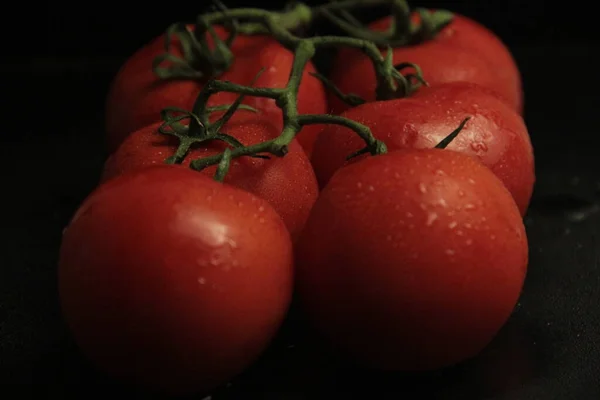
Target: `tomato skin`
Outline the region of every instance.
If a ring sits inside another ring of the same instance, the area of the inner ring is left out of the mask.
[[[273,156],[268,160],[246,157],[234,159],[224,182],[250,192],[268,201],[283,219],[294,240],[299,234],[318,195],[319,190],[315,175],[309,160],[301,146],[294,140],[289,146],[288,154],[281,158]],[[104,181],[129,171],[163,163],[168,156],[174,154],[178,143],[176,139],[159,133],[157,128],[162,124],[158,123],[141,129],[126,138],[120,147],[106,162],[102,179]],[[267,118],[240,109],[225,126],[222,130],[247,145],[258,143],[277,137],[280,133]],[[182,165],[187,166],[193,159],[221,153],[227,148],[223,142],[214,141],[191,150]],[[214,177],[216,165],[199,172]]]
[[[118,177],[97,188],[84,202],[65,231],[60,252],[59,285],[63,314],[80,348],[98,367],[115,377],[167,393],[176,394],[208,391],[242,371],[262,352],[276,332],[288,308],[292,286],[292,247],[288,232],[279,216],[265,201],[232,186],[220,184],[191,170],[172,166],[157,166]]]
[[[521,76],[515,60],[509,50],[495,34],[477,22],[465,16],[455,14],[453,21],[439,33],[435,39],[414,46],[395,48],[393,52],[395,63],[410,62],[417,64],[422,68],[424,77],[431,86],[454,81],[467,81],[485,86],[495,91],[501,96],[519,113],[523,113],[523,97]],[[335,59],[332,75],[333,82],[345,93],[355,93],[369,101],[375,100],[375,77],[369,59],[355,50],[343,48]],[[340,113],[350,107],[329,93],[328,100],[333,113]],[[386,30],[389,26],[391,19],[387,17],[372,23],[369,28],[379,31]]]
[[[533,150],[526,126],[522,118],[491,91],[475,84],[464,82],[453,82],[430,88],[426,88],[409,98],[368,103],[346,111],[342,115],[370,127],[374,136],[386,143],[389,151],[410,148],[433,148],[445,137],[457,128],[464,118],[471,117],[459,135],[448,145],[447,149],[466,153],[478,159],[495,173],[511,192],[522,214],[526,213],[532,193],[535,178]],[[337,169],[346,164],[345,157],[364,146],[364,142],[353,131],[337,126],[327,126],[318,137],[311,160],[321,187],[325,185]]]
[[[343,352],[359,363],[378,369],[401,370],[430,370],[452,365],[475,355],[487,345],[509,317],[518,299],[525,277],[528,258],[527,238],[519,211],[502,183],[484,166],[464,154],[440,149],[399,151],[369,158],[343,168],[336,173],[316,202],[296,249],[296,281],[298,293],[308,317],[319,331]]]
[[[164,35],[161,35],[139,50],[127,60],[115,77],[108,94],[106,109],[107,140],[110,152],[115,151],[126,136],[137,130],[160,120],[160,111],[166,107],[179,107],[190,111],[204,82],[189,80],[160,81],[152,70],[152,63],[155,57],[164,53]],[[263,72],[253,86],[260,87],[284,87],[288,80],[293,60],[293,54],[268,36],[250,36],[239,35],[231,47],[236,59],[230,69],[217,78],[248,86],[263,67]],[[322,114],[327,111],[325,91],[320,81],[309,74],[316,71],[310,62],[304,72],[298,96],[298,109],[301,114],[315,113]],[[271,116],[274,123],[282,125],[282,113],[273,100],[248,96],[244,103],[259,109]],[[298,140],[309,155],[319,130],[317,126],[306,126]],[[237,99],[237,94],[222,92],[214,95],[210,98],[209,105],[231,104]],[[222,39],[226,37],[226,32],[220,25],[214,28]],[[178,43],[174,38],[172,54],[181,55]]]

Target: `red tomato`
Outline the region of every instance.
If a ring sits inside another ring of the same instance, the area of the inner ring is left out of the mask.
[[[294,239],[298,236],[318,195],[318,187],[314,172],[307,156],[295,139],[290,145],[288,154],[281,158],[273,156],[269,160],[245,157],[232,160],[229,172],[225,178],[225,182],[250,192],[268,201],[273,208],[277,211],[284,221]],[[158,123],[141,129],[126,138],[122,145],[106,162],[103,177],[104,181],[122,173],[152,165],[163,163],[167,157],[174,154],[178,143],[177,139],[158,133],[158,127],[162,124]],[[229,121],[222,130],[247,145],[263,142],[278,136],[280,132],[264,117],[240,109]],[[193,159],[221,153],[225,150],[226,145],[218,140],[193,148],[182,164],[187,166]],[[201,172],[214,177],[216,165]]]
[[[193,105],[200,90],[204,83],[192,80],[178,80],[160,81],[152,71],[152,63],[155,57],[164,53],[164,34],[145,46],[133,55],[122,67],[113,81],[107,100],[107,111],[106,120],[109,150],[114,151],[126,136],[137,130],[160,120],[160,111],[166,107],[178,107],[189,110]],[[282,88],[287,83],[293,61],[293,54],[268,36],[247,36],[239,35],[232,45],[235,61],[229,70],[217,78],[241,84],[249,85],[261,69],[266,68],[253,86],[259,87]],[[325,93],[321,82],[308,73],[316,71],[310,62],[304,72],[298,96],[298,111],[302,114],[313,113],[322,114],[327,111]],[[273,121],[282,126],[282,113],[273,100],[247,96],[244,103],[261,110],[271,116]],[[306,126],[299,137],[300,144],[310,153],[314,141],[319,130],[318,126]],[[209,105],[231,104],[238,95],[230,93],[218,93],[211,97]],[[214,28],[222,39],[226,36],[225,30],[218,26]],[[173,54],[180,55],[180,50],[174,38]]]
[[[456,129],[464,118],[471,117],[464,128],[447,148],[468,154],[478,159],[498,176],[512,194],[522,214],[526,212],[532,194],[535,177],[533,151],[527,129],[522,118],[491,91],[471,83],[453,82],[422,90],[410,98],[368,103],[346,111],[342,115],[370,127],[375,137],[385,142],[390,151],[408,148],[433,148],[446,136]],[[343,127],[330,125],[325,127],[316,142],[312,158],[312,163],[321,186],[325,185],[337,169],[346,164],[345,157],[365,146],[364,142],[353,132]]]
[[[509,50],[495,34],[480,24],[464,16],[455,14],[453,21],[441,31],[435,39],[413,46],[394,48],[393,53],[395,63],[410,62],[417,64],[422,68],[424,77],[432,87],[445,82],[464,81],[478,83],[495,91],[504,98],[520,114],[523,110],[523,98],[520,72]],[[332,72],[332,81],[345,93],[355,93],[369,101],[375,100],[375,92],[376,80],[369,59],[355,50],[345,48],[337,55]],[[330,108],[337,114],[350,107],[331,94],[329,100]],[[391,19],[387,17],[372,24],[369,28],[379,31],[386,30],[389,26]]]
[[[59,287],[64,317],[82,351],[101,369],[118,378],[169,393],[205,392],[225,382],[248,366],[266,347],[278,329],[289,305],[292,286],[292,244],[283,222],[267,202],[239,189],[218,183],[192,170],[170,166],[157,166],[118,177],[101,186],[85,200],[64,233],[60,254]]]
[[[488,344],[508,319],[519,297],[526,273],[528,254],[526,234],[519,211],[505,187],[487,168],[464,154],[440,149],[400,151],[366,159],[341,169],[322,192],[313,209],[297,246],[296,279],[299,296],[309,318],[323,335],[353,359],[369,367],[394,370],[429,370],[448,366],[474,356]]]

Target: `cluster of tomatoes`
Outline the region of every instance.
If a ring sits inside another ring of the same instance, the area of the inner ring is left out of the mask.
[[[407,98],[375,102],[375,77],[368,58],[355,50],[341,50],[329,78],[343,91],[360,95],[368,102],[353,108],[327,95],[311,64],[305,69],[298,96],[299,114],[339,114],[369,127],[375,137],[387,145],[389,153],[375,156],[363,155],[349,161],[345,158],[365,145],[355,133],[344,126],[322,125],[304,127],[284,157],[234,159],[223,183],[214,180],[215,166],[199,172],[188,168],[191,159],[222,153],[227,145],[216,141],[194,147],[180,166],[163,163],[178,148],[176,139],[158,133],[161,109],[170,106],[190,109],[204,83],[197,80],[159,81],[151,67],[154,58],[164,51],[164,36],[153,41],[129,58],[113,82],[107,105],[107,131],[111,153],[100,185],[83,203],[64,232],[60,256],[59,285],[64,315],[81,350],[101,369],[117,378],[170,393],[208,392],[246,369],[267,347],[284,319],[294,291],[307,318],[321,335],[349,359],[369,367],[396,370],[428,370],[448,366],[474,356],[488,344],[510,316],[520,294],[527,269],[528,249],[522,218],[527,209],[534,182],[533,150],[522,116],[521,77],[510,54],[496,36],[471,19],[456,15],[435,39],[413,46],[393,49],[394,60],[418,63],[429,85]],[[230,46],[236,61],[219,79],[247,85],[263,69],[255,87],[284,87],[295,57],[270,36],[240,36]],[[248,96],[244,101],[259,112],[239,109],[221,130],[248,146],[280,135],[281,111],[273,101]],[[433,148],[469,116],[467,124],[446,149]],[[237,95],[224,92],[212,96],[208,105],[233,104]],[[388,27],[388,17],[371,25],[376,30]]]

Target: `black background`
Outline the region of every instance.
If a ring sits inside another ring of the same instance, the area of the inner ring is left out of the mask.
[[[291,322],[262,361],[220,394],[229,398],[301,399],[331,398],[335,392],[339,398],[534,399],[600,399],[600,238],[598,204],[600,193],[599,163],[597,158],[599,70],[600,62],[596,57],[598,39],[592,13],[543,1],[470,1],[458,2],[413,2],[413,6],[445,7],[472,17],[493,29],[510,46],[522,71],[526,96],[526,119],[535,149],[538,180],[532,206],[526,220],[530,242],[530,267],[524,292],[513,318],[494,343],[478,359],[448,371],[420,376],[374,374],[341,365],[310,339],[310,335]],[[201,1],[141,2],[140,6],[111,0],[102,2],[15,4],[5,16],[1,74],[3,105],[0,156],[2,164],[2,222],[0,226],[0,378],[2,398],[22,398],[29,389],[58,395],[73,394],[85,395],[132,393],[94,371],[80,356],[61,321],[56,292],[56,262],[61,232],[81,200],[94,188],[105,154],[103,144],[103,102],[109,81],[126,57],[173,22],[204,10]],[[251,2],[226,2],[230,6],[261,6]],[[13,394],[9,388],[21,384]]]

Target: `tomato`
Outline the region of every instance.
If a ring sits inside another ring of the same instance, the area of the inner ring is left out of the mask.
[[[293,238],[298,236],[318,195],[318,187],[314,172],[307,156],[295,139],[290,145],[288,154],[281,158],[272,156],[269,160],[245,157],[232,160],[229,172],[225,178],[225,182],[248,191],[268,201],[283,219]],[[141,129],[126,138],[122,145],[106,162],[103,177],[103,181],[126,172],[156,164],[163,163],[167,157],[174,154],[178,144],[176,138],[158,133],[160,122]],[[280,133],[270,122],[268,117],[260,116],[244,110],[238,110],[224,127],[222,131],[236,138],[245,145],[256,144],[276,137]],[[221,141],[214,141],[194,148],[185,159],[183,165],[188,165],[194,159],[222,153],[227,146]],[[201,172],[214,177],[216,165]]]
[[[509,50],[495,34],[477,22],[462,15],[454,14],[454,20],[441,31],[435,39],[414,46],[400,47],[393,49],[394,62],[411,62],[420,66],[424,77],[432,87],[444,82],[467,81],[477,83],[494,90],[500,95],[520,114],[523,110],[523,100],[521,76],[516,63]],[[331,77],[333,82],[345,93],[355,93],[369,101],[375,100],[375,90],[376,80],[369,59],[355,50],[343,49],[335,59]],[[331,94],[329,100],[330,108],[337,114],[350,107]],[[389,26],[391,19],[387,17],[373,23],[369,28],[379,31],[386,30]]]
[[[106,120],[109,151],[114,151],[126,136],[137,130],[160,120],[160,111],[166,107],[179,107],[187,110],[191,109],[204,82],[192,80],[178,80],[160,81],[152,70],[153,59],[164,52],[164,34],[143,47],[127,60],[114,79],[108,95],[106,109]],[[234,41],[231,49],[235,56],[235,60],[230,69],[217,78],[248,86],[261,69],[266,68],[254,85],[258,87],[284,87],[287,83],[293,61],[293,54],[268,36],[247,36],[239,35]],[[309,73],[316,71],[310,62],[304,72],[298,96],[298,113],[314,113],[321,114],[327,111],[325,93],[321,82]],[[261,110],[271,116],[274,122],[282,126],[282,113],[273,100],[247,96],[244,103]],[[315,138],[319,130],[318,126],[306,126],[299,137],[300,144],[310,153]],[[238,95],[230,93],[218,93],[211,97],[209,105],[231,104]],[[180,48],[174,38],[172,54],[180,55]],[[226,31],[217,25],[215,29],[221,38],[226,37]]]
[[[464,82],[452,82],[429,88],[425,88],[410,98],[368,103],[346,111],[342,115],[370,127],[375,137],[385,142],[390,151],[407,148],[433,148],[446,136],[456,129],[464,118],[471,117],[464,128],[446,149],[467,153],[478,159],[495,173],[511,192],[522,214],[526,212],[532,194],[535,178],[533,150],[526,126],[522,118],[491,91],[475,84]],[[311,160],[321,186],[325,185],[336,170],[346,163],[345,157],[365,146],[362,140],[350,130],[337,126],[326,126],[317,140]]]
[[[369,158],[343,168],[335,174],[316,202],[296,249],[296,283],[301,302],[308,318],[323,335],[354,361],[372,368],[410,371],[435,369],[451,365],[474,356],[486,346],[508,319],[519,297],[526,273],[528,254],[526,234],[519,211],[507,190],[488,168],[461,153],[437,149],[399,151]]]
[[[267,202],[237,188],[219,183],[190,169],[167,166],[155,166],[118,177],[101,186],[85,200],[65,231],[60,252],[59,285],[63,314],[80,348],[98,367],[116,377],[165,392],[177,394],[209,390],[225,382],[248,366],[265,348],[278,329],[290,302],[292,285],[292,244],[282,220]]]

